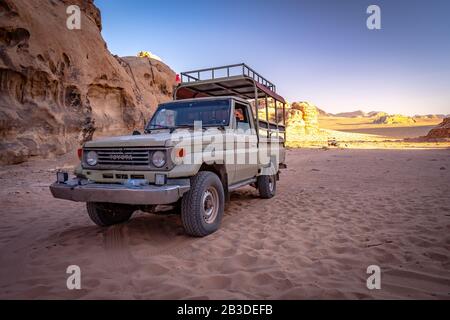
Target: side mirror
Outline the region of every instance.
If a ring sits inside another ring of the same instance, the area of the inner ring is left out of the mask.
[[[141,135],[141,133],[139,131],[135,130],[134,130],[132,134],[133,135]]]

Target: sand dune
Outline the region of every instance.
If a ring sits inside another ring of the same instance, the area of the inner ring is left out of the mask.
[[[317,298],[348,299],[401,298],[450,299],[450,150],[312,150],[302,149],[288,151],[288,168],[282,173],[277,196],[270,200],[260,200],[255,190],[249,187],[233,194],[220,230],[211,236],[199,239],[185,236],[178,215],[152,215],[138,213],[128,223],[104,229],[94,226],[88,218],[83,204],[52,199],[47,187],[54,175],[51,169],[64,162],[69,166],[73,159],[31,161],[20,166],[4,166],[0,172],[0,197],[2,205],[0,211],[0,298],[15,298],[150,299],[178,298],[195,299],[294,299]],[[80,265],[82,273],[82,289],[69,291],[66,287],[66,267],[71,264]],[[381,290],[367,290],[366,285],[366,267],[372,264],[378,264],[382,271]]]

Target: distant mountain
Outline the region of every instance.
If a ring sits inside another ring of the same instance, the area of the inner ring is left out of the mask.
[[[414,115],[414,117],[412,118],[419,119],[425,119],[423,120],[432,119],[442,119],[446,118],[446,115],[442,114],[430,114],[426,115]]]
[[[387,121],[386,123],[409,123],[416,122],[410,120],[432,120],[443,119],[450,116],[450,115],[438,114],[416,115],[411,117],[398,114],[389,114],[385,112],[381,111],[374,111],[366,112],[359,110],[347,112],[333,113],[329,113],[322,109],[318,108],[317,109],[319,116],[326,117],[341,117],[350,118],[365,117],[374,119],[374,123],[384,123],[383,121]],[[382,116],[384,120],[376,120],[381,118],[382,118]],[[383,122],[375,122],[376,121],[381,121]]]
[[[319,116],[330,116],[330,114],[323,110],[317,107],[316,108],[318,112]]]
[[[338,117],[365,117],[366,115],[366,113],[360,110],[356,110],[358,111],[346,112],[344,112],[333,114],[333,116]]]

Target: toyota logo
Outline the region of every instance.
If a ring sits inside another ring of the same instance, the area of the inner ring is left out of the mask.
[[[111,154],[110,153],[109,158],[112,160],[133,160],[133,158],[131,154],[115,153]]]

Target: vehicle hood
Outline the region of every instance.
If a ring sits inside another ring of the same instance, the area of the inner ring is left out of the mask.
[[[163,129],[160,131],[154,131],[150,134],[121,136],[105,138],[101,138],[93,141],[86,142],[83,147],[90,148],[113,147],[173,147],[179,141],[180,133],[184,138],[199,139],[204,139],[203,143],[207,144],[211,142],[207,137],[216,135],[217,133],[221,133],[221,131],[200,132],[200,135],[194,134],[191,129],[180,129],[171,134],[169,130]]]
[[[167,130],[166,132],[138,135],[131,135],[102,138],[84,143],[84,147],[90,148],[103,147],[165,147],[169,146],[170,141],[171,137]]]

